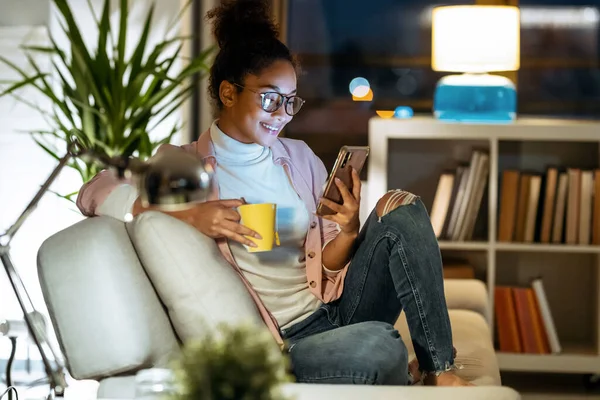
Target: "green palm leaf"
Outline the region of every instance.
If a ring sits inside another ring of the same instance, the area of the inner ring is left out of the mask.
[[[0,97],[10,94],[14,93],[14,92],[23,87],[28,86],[32,84],[43,76],[43,74],[38,74],[40,75],[35,75],[31,77],[29,77],[21,81],[15,83],[0,93]]]
[[[154,3],[150,6],[144,20],[142,32],[129,59],[125,54],[128,43],[129,4],[127,0],[119,0],[120,17],[115,28],[111,23],[111,0],[105,0],[99,14],[94,13],[91,0],[87,0],[99,33],[94,48],[87,47],[68,0],[52,0],[60,16],[59,25],[70,42],[65,46],[59,45],[54,37],[50,36],[48,46],[23,46],[22,50],[33,72],[29,73],[0,54],[0,62],[18,74],[17,80],[2,83],[7,85],[0,92],[0,96],[11,96],[41,114],[48,123],[48,128],[39,130],[32,137],[45,152],[58,159],[62,156],[42,138],[47,137],[67,143],[74,136],[84,148],[108,156],[135,155],[143,159],[151,156],[159,146],[170,141],[180,127],[176,124],[167,134],[155,140],[150,139],[150,132],[159,127],[184,104],[193,91],[193,81],[208,73],[208,62],[214,48],[206,49],[196,58],[188,60],[181,56],[182,47],[190,37],[176,36],[160,40],[150,48],[149,42],[153,32]],[[71,160],[68,165],[78,171],[84,182],[92,178],[101,168],[95,161],[85,158]],[[29,87],[51,102],[51,107],[46,109],[19,95],[19,90]],[[43,71],[31,54],[39,54],[51,57],[51,71]],[[192,2],[188,0],[172,23],[177,25]],[[182,68],[175,68],[178,60],[186,62]]]

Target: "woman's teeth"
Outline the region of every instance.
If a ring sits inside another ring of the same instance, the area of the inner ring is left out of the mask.
[[[270,133],[275,133],[279,131],[279,128],[263,123],[260,124],[268,130],[272,132]]]

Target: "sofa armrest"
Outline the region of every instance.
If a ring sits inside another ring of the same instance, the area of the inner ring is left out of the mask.
[[[124,223],[109,217],[94,217],[82,221],[52,236],[45,241],[38,252],[38,273],[42,290],[57,337],[71,374],[75,379],[100,379],[118,374],[134,372],[138,369],[155,365],[166,364],[179,346],[167,315],[140,263],[127,233]]]
[[[490,305],[488,299],[488,292],[486,286],[482,281],[475,279],[447,279],[444,281],[445,289],[445,295],[448,309],[458,309],[474,311],[482,315],[487,321],[490,314]]]

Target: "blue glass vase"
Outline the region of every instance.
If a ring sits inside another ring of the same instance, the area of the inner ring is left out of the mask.
[[[460,75],[451,75],[443,77],[437,84],[434,95],[433,111],[435,118],[446,121],[496,123],[510,123],[516,119],[517,98],[515,85],[508,78],[496,75],[482,74],[471,74],[467,73]]]

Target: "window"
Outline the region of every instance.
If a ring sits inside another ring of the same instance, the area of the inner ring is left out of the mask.
[[[344,144],[367,145],[368,120],[380,109],[390,110],[400,105],[411,106],[416,113],[431,113],[433,93],[437,82],[444,74],[431,71],[431,9],[437,5],[466,4],[462,1],[439,2],[418,0],[287,0],[276,4],[284,8],[284,39],[294,53],[299,56],[303,72],[299,79],[299,92],[307,101],[303,109],[287,127],[286,136],[305,140],[324,161],[327,168],[331,168],[340,146]],[[600,0],[578,1],[522,0],[521,69],[509,75],[517,80],[519,113],[584,117],[600,117],[599,21]],[[369,79],[374,95],[372,102],[352,102],[348,87],[351,80],[359,76]],[[470,4],[515,4],[514,0],[498,1],[477,0]]]
[[[524,113],[581,117],[600,117],[600,75],[599,64],[600,42],[600,0],[584,1],[567,0],[559,1],[522,0],[520,4],[521,12],[521,68],[518,73],[519,112]]]
[[[431,112],[433,91],[442,74],[431,71],[431,32],[430,17],[432,7],[442,3],[419,0],[371,0],[294,0],[287,2],[285,38],[289,47],[299,57],[303,73],[299,78],[299,92],[307,101],[303,109],[288,126],[285,136],[305,140],[323,160],[327,168],[331,168],[341,144],[366,145],[368,122],[377,109],[393,109],[400,105],[410,106],[417,112]],[[354,102],[349,91],[349,82],[358,75],[369,80],[374,96],[372,102]],[[443,4],[464,4],[463,0]]]

